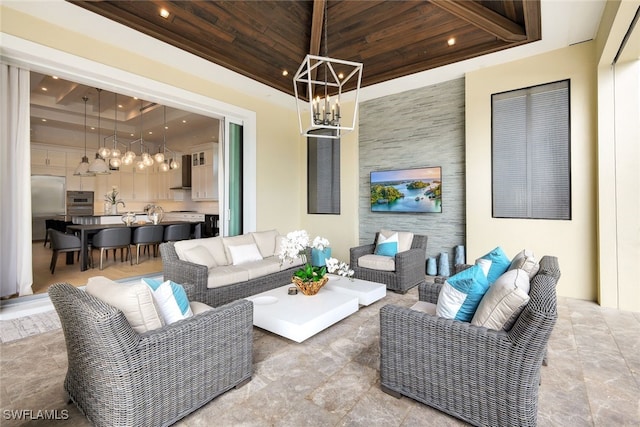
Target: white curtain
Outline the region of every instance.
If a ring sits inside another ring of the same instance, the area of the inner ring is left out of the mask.
[[[0,63],[1,70],[0,93],[0,236],[0,296],[21,295],[32,295],[33,276],[32,272],[30,158],[30,73],[26,70]]]

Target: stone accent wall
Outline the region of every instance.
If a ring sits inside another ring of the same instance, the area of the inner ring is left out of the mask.
[[[382,228],[413,232],[428,235],[427,256],[436,256],[441,252],[449,252],[449,262],[453,262],[455,245],[465,245],[465,82],[462,78],[365,102],[360,105],[359,132],[359,185],[359,228],[360,244],[371,243],[376,231]],[[425,167],[427,166],[442,166],[442,213],[392,213],[370,212],[370,171]]]

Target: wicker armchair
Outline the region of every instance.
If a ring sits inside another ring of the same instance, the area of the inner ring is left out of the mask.
[[[382,390],[397,397],[404,395],[475,425],[482,426],[536,426],[540,372],[548,340],[557,318],[556,305],[556,283],[560,276],[557,258],[545,255],[540,262],[540,270],[531,281],[530,300],[511,329],[498,331],[472,325],[468,323],[446,319],[402,307],[388,305],[381,308],[380,318],[381,324],[380,336],[381,358],[380,373]],[[418,291],[420,300],[436,303],[442,284],[423,284]]]
[[[350,249],[350,265],[354,272],[354,277],[359,279],[386,284],[388,289],[403,294],[409,290],[425,281],[425,273],[427,236],[419,235],[414,235],[410,250],[399,253],[395,255],[395,271],[386,271],[360,267],[358,264],[358,259],[365,255],[373,254],[375,250],[375,243],[378,239],[379,233],[376,233],[374,243],[355,247]]]
[[[146,333],[138,334],[131,327],[121,311],[68,284],[54,284],[49,289],[49,294],[61,321],[67,347],[68,367],[64,387],[69,397],[95,426],[166,426],[172,424],[233,387],[238,387],[250,380],[252,373],[252,304],[244,300],[198,314],[192,317]]]

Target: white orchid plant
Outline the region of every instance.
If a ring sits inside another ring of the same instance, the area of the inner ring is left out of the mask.
[[[118,198],[119,193],[118,188],[117,186],[112,186],[112,191],[106,194],[105,195],[105,201],[110,203],[112,205],[123,204],[121,205],[125,206],[124,202],[122,199]]]
[[[340,276],[350,278],[348,279],[353,280],[354,270],[350,269],[349,265],[345,262],[341,262],[335,258],[329,258],[325,261],[326,263],[327,271],[330,273],[339,275]]]
[[[350,269],[348,264],[341,262],[334,258],[330,258],[326,260],[326,266],[312,266],[307,259],[307,250],[311,248],[322,251],[330,245],[329,239],[318,236],[311,240],[308,234],[304,229],[290,232],[282,239],[279,257],[282,264],[286,262],[292,263],[297,258],[301,258],[305,265],[295,272],[295,276],[299,277],[304,280],[320,280],[327,272],[337,274],[344,277],[352,278],[354,272]]]

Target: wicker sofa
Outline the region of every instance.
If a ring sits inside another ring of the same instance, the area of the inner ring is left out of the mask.
[[[557,258],[545,255],[540,261],[540,269],[532,279],[529,293],[530,299],[510,330],[493,330],[459,321],[451,320],[403,307],[388,305],[380,309],[380,345],[381,349],[380,372],[382,390],[397,397],[404,395],[475,425],[484,426],[536,426],[540,372],[548,340],[557,318],[556,303],[556,286],[560,273]],[[419,287],[419,300],[436,304],[442,285],[426,283]]]
[[[143,333],[136,332],[122,311],[86,292],[67,284],[54,284],[49,289],[49,294],[61,321],[67,347],[68,369],[64,384],[68,396],[95,426],[169,426],[231,388],[241,386],[251,379],[252,371],[253,319],[253,306],[251,302],[242,300],[217,308],[207,310],[186,319]]]
[[[413,235],[411,242],[410,249],[397,253],[393,260],[393,271],[371,268],[360,265],[359,261],[361,257],[369,256],[373,255],[381,232],[377,232],[373,243],[359,246],[350,249],[350,265],[354,272],[354,276],[359,279],[386,284],[388,289],[403,294],[409,290],[425,281],[425,268],[426,260],[427,236],[421,235]]]
[[[164,279],[178,283],[195,285],[186,289],[190,300],[199,301],[215,307],[290,283],[295,270],[302,264],[302,260],[297,260],[293,263],[281,265],[278,256],[280,235],[275,230],[255,232],[233,237],[219,237],[164,243],[160,245]],[[263,259],[235,265],[229,247],[247,246],[255,243]],[[217,262],[210,266],[186,260],[185,249],[195,249],[199,246],[208,248],[215,256]]]

